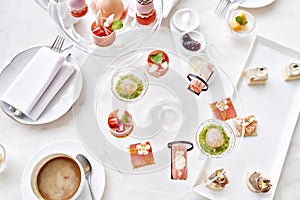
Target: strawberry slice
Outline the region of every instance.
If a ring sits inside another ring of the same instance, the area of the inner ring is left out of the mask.
[[[119,119],[116,117],[112,117],[108,119],[108,124],[110,128],[119,128]]]

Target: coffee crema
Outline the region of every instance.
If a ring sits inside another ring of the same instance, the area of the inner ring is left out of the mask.
[[[77,163],[71,158],[64,156],[60,156],[52,159],[43,165],[38,174],[37,179],[37,188],[40,194],[44,199],[49,200],[66,200],[72,198],[77,191],[80,185],[81,181],[81,172],[79,167]]]

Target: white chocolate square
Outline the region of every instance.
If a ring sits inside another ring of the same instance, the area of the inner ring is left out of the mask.
[[[300,79],[300,63],[292,63],[286,66],[282,69],[282,73],[284,78],[284,80],[288,81],[289,80],[293,80]]]
[[[244,72],[245,77],[248,84],[249,85],[262,84],[266,83],[266,82],[268,78],[268,71],[266,67],[265,66],[261,66],[259,67],[246,69]]]

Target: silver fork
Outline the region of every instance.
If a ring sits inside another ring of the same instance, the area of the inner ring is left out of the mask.
[[[229,3],[232,1],[228,0],[219,0],[219,1],[215,10],[215,13],[219,16],[221,16],[226,9],[229,5]]]
[[[63,37],[59,35],[58,35],[55,40],[51,47],[52,50],[59,53],[61,52],[62,48],[63,45],[65,40],[64,37]]]

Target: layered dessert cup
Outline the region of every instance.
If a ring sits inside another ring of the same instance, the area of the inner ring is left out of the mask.
[[[136,19],[139,24],[144,25],[148,25],[155,21],[156,19],[156,9],[155,11],[153,0],[136,0]]]

